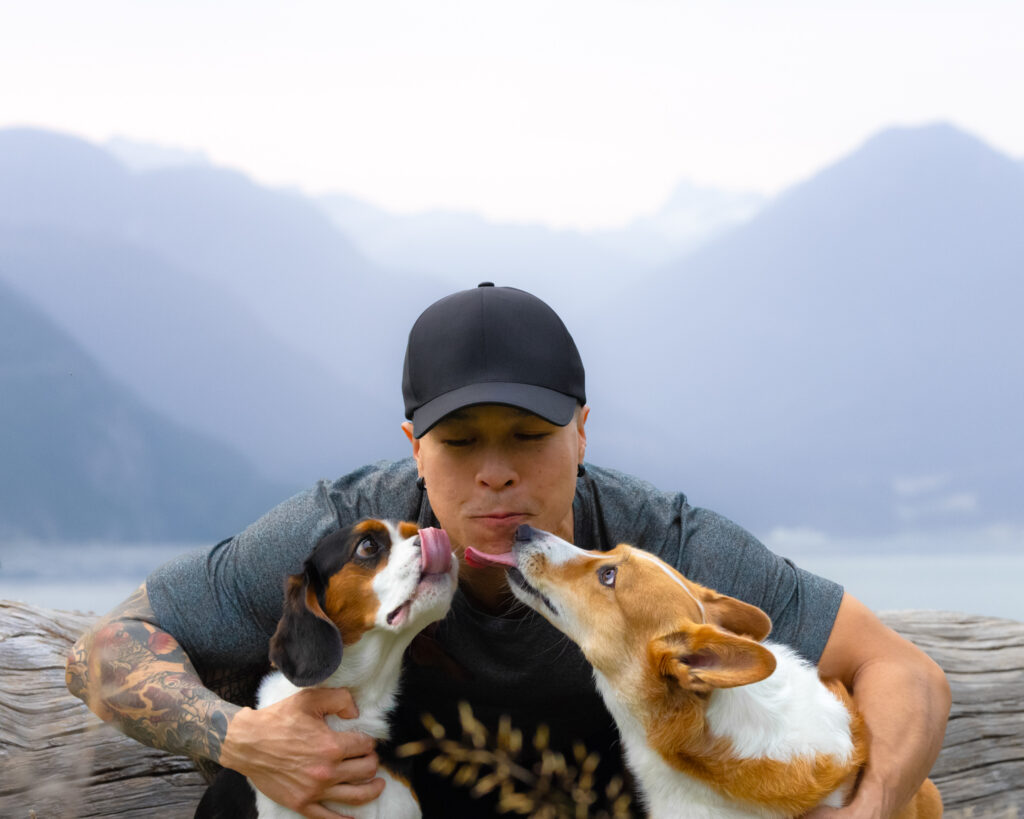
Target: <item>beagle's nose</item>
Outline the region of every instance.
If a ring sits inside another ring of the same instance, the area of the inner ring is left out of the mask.
[[[534,538],[535,531],[531,526],[524,524],[517,527],[515,535],[515,540],[518,542],[525,542]]]

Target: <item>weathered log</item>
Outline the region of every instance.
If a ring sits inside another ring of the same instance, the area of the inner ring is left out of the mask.
[[[65,690],[63,661],[72,642],[96,617],[0,601],[0,816],[7,817],[190,817],[205,785],[189,760],[148,749],[103,724]],[[947,816],[1016,818],[1024,812],[1024,623],[948,612],[916,611],[884,613],[882,619],[933,657],[945,669],[953,691],[954,705],[942,752],[931,774],[943,794]]]
[[[953,704],[941,754],[931,774],[941,792],[948,817],[1024,817],[1024,623],[943,611],[884,612],[881,617],[887,624],[926,652],[944,669],[952,690]]]
[[[100,721],[66,690],[64,665],[67,652],[77,636],[97,618],[93,616],[0,602],[0,816],[21,819],[36,815],[39,819],[113,816],[146,819],[153,817],[191,817],[205,786],[190,760],[143,747]]]

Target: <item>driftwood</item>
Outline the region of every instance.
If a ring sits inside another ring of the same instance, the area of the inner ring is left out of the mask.
[[[62,817],[190,817],[205,785],[189,760],[145,748],[103,724],[64,689],[64,660],[68,647],[96,616],[0,602],[0,816],[15,819]],[[929,653],[945,670],[952,686],[954,702],[944,747],[932,773],[950,817],[1024,817],[1024,623],[948,612],[916,611],[883,614],[881,619]]]

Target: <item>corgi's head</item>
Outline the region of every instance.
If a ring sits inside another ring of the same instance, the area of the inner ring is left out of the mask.
[[[593,667],[611,682],[637,679],[637,664],[645,665],[643,676],[700,693],[752,683],[768,677],[775,669],[775,657],[759,643],[771,630],[770,618],[760,609],[691,582],[655,556],[625,544],[607,552],[584,551],[551,534],[522,525],[517,532],[513,550],[505,555],[485,555],[469,548],[465,557],[470,563],[508,566],[509,585],[518,599],[537,611],[579,645]]]
[[[446,533],[439,529],[419,529],[413,524],[369,519],[323,537],[306,560],[302,571],[286,580],[283,613],[270,644],[270,660],[296,686],[316,685],[331,675],[341,663],[344,647],[353,645],[372,632],[382,632],[409,639],[424,627],[447,613],[457,582],[458,568]]]

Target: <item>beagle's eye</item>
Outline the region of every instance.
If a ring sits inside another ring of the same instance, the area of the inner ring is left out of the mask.
[[[378,554],[381,548],[376,542],[369,538],[365,538],[359,542],[356,548],[356,555],[360,557],[367,558],[372,557]]]
[[[600,583],[610,588],[614,588],[617,574],[617,567],[613,566],[607,566],[598,570],[597,574]]]

